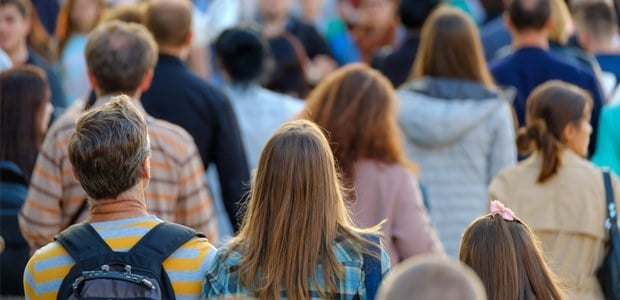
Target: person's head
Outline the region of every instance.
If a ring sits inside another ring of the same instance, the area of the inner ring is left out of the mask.
[[[612,6],[603,1],[597,1],[593,2],[586,2],[579,5],[575,8],[575,13],[577,22],[579,29],[577,34],[580,44],[590,51],[597,51],[598,45],[612,44],[615,36],[617,33],[617,19],[616,14]]]
[[[465,231],[462,237],[459,253],[459,259],[474,270],[486,287],[488,299],[530,299],[547,300],[562,299],[561,291],[552,272],[548,268],[543,258],[539,243],[531,230],[520,220],[512,215],[511,221],[501,214],[493,212],[473,221]]]
[[[336,291],[336,278],[343,278],[343,267],[337,260],[332,251],[334,239],[341,238],[348,242],[355,241],[362,242],[354,231],[361,232],[351,226],[329,143],[317,125],[304,119],[287,123],[278,129],[267,142],[261,154],[252,184],[252,188],[245,216],[239,233],[229,248],[240,250],[243,254],[239,276],[244,286],[253,291],[262,299],[277,299],[282,288],[286,291],[288,298],[302,299],[309,298],[308,292],[311,282],[316,282],[315,272],[317,264],[321,263],[325,280],[327,286],[320,286],[322,297],[326,298]]]
[[[592,108],[592,100],[588,92],[574,85],[558,81],[550,81],[534,89],[527,100],[526,109],[526,127],[520,130],[517,139],[517,144],[520,152],[527,153],[534,147],[542,156],[543,164],[538,179],[541,184],[556,174],[561,164],[560,160],[561,152],[566,147],[579,155],[586,156],[592,127],[589,122]]]
[[[20,167],[29,181],[45,132],[49,124],[52,107],[50,101],[51,93],[45,72],[37,67],[29,65],[24,65],[3,71],[0,76],[0,160],[11,161]]]
[[[68,146],[68,155],[73,168],[74,175],[91,200],[105,200],[114,199],[122,193],[141,183],[144,190],[150,177],[150,168],[149,163],[150,147],[146,124],[141,114],[133,105],[129,96],[122,95],[113,97],[111,101],[99,107],[90,110],[79,118],[76,125],[75,131],[71,136]]]
[[[362,19],[366,22],[366,26],[378,28],[386,28],[392,25],[396,22],[397,4],[395,0],[362,0],[361,2],[360,9],[362,13]]]
[[[95,28],[89,35],[85,51],[89,77],[92,85],[98,95],[117,93],[123,93],[133,96],[138,92],[148,89],[152,78],[153,70],[157,60],[157,46],[152,36],[144,26],[139,24],[116,21],[110,21]]]
[[[219,63],[227,75],[233,83],[243,84],[247,84],[254,81],[262,74],[266,60],[268,49],[266,42],[262,39],[259,33],[247,27],[235,27],[222,32],[215,42],[215,50]]]
[[[552,26],[551,21],[552,10],[551,3],[552,0],[513,0],[508,6],[506,15],[507,24],[509,28],[516,32],[533,31],[538,32],[546,30]]]
[[[304,98],[307,94],[308,90],[308,86],[306,82],[306,75],[302,57],[300,57],[292,41],[284,36],[278,36],[268,39],[268,47],[271,51],[271,57],[274,63],[273,70],[270,70],[269,75],[264,85],[268,89],[295,97],[300,98]]]
[[[107,9],[103,18],[102,22],[108,22],[114,20],[130,23],[144,24],[144,9],[143,5],[133,4],[130,3],[126,4],[120,4],[116,5],[111,8]]]
[[[27,38],[31,28],[31,15],[33,9],[30,0],[0,0],[0,48],[10,54],[22,47],[25,47],[27,43]]]
[[[473,300],[487,300],[485,288],[479,278],[470,268],[463,264],[441,257],[430,255],[420,255],[402,262],[397,265],[388,276],[382,282],[377,295],[377,300],[403,300],[450,299]]]
[[[553,41],[563,45],[568,43],[568,40],[574,31],[572,17],[568,7],[565,0],[549,0],[551,5],[551,27],[549,33],[549,39]]]
[[[81,33],[85,34],[91,31],[99,22],[104,12],[105,6],[106,5],[105,0],[68,0],[61,9],[58,16],[56,30],[56,37],[58,41],[59,52],[56,54],[61,55],[68,40],[73,33]]]
[[[334,155],[348,187],[354,178],[354,165],[356,161],[363,159],[369,159],[387,163],[400,163],[406,165],[410,165],[406,160],[401,140],[402,134],[398,125],[396,108],[397,102],[394,90],[389,81],[380,73],[363,64],[351,64],[337,70],[320,82],[307,98],[307,105],[305,111],[306,117],[324,129],[330,141]]]
[[[289,15],[293,2],[292,0],[258,0],[258,9],[263,18],[266,18],[267,20],[274,19],[280,19],[285,17]]]
[[[427,18],[431,13],[441,2],[440,0],[402,0],[399,6],[398,11],[400,18],[401,23],[409,30],[420,30]]]
[[[421,44],[412,69],[411,78],[419,78],[425,76],[477,81],[489,87],[494,87],[494,82],[487,66],[482,47],[478,30],[472,19],[459,9],[446,6],[441,6],[430,15],[423,27],[421,35]]]
[[[192,4],[189,0],[153,0],[148,3],[146,7],[145,18],[145,25],[151,32],[160,47],[178,47],[189,46],[191,42]]]

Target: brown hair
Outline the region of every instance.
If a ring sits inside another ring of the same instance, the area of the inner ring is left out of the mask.
[[[44,137],[42,115],[46,105],[50,103],[51,93],[45,72],[39,68],[31,65],[24,65],[5,70],[0,75],[0,160],[10,161],[18,165],[25,175],[27,182],[30,179],[40,147]]]
[[[549,39],[563,45],[567,44],[571,33],[567,31],[569,26],[572,21],[572,17],[569,10],[568,6],[564,0],[550,0],[551,13],[552,27],[549,33]]]
[[[474,271],[470,268],[462,263],[453,261],[444,257],[426,254],[428,255],[419,255],[398,264],[387,277],[383,281],[377,295],[378,300],[404,299],[415,300],[440,299],[483,300],[487,299],[484,286]]]
[[[613,38],[613,37],[616,32],[617,17],[613,7],[605,1],[596,1],[594,2],[585,2],[577,5],[575,9],[576,19],[580,26],[580,30],[586,31],[591,37],[597,41],[605,41]]]
[[[80,184],[91,199],[113,199],[123,192],[137,184],[143,176],[142,164],[150,156],[150,147],[146,124],[141,114],[131,103],[131,99],[125,95],[115,97],[104,105],[90,110],[80,117],[77,122],[75,131],[71,136],[68,147],[69,159],[77,174]]]
[[[106,10],[103,18],[103,22],[108,22],[114,20],[130,23],[144,24],[144,5],[134,4],[120,4]]]
[[[363,64],[350,64],[332,73],[319,84],[307,98],[306,114],[308,119],[315,122],[323,129],[329,138],[332,149],[338,165],[349,189],[354,179],[354,163],[361,159],[369,159],[387,163],[399,163],[408,167],[415,172],[416,167],[405,158],[402,142],[402,134],[396,119],[396,109],[397,101],[392,85],[383,75]]]
[[[77,0],[68,0],[63,6],[60,11],[57,20],[56,31],[55,33],[58,44],[58,49],[56,54],[59,56],[62,55],[67,42],[71,36],[77,31],[76,27],[77,25],[73,22],[71,14]],[[105,7],[105,0],[90,0],[95,1],[99,8],[99,11],[93,27],[95,27],[99,22],[103,14]]]
[[[326,139],[315,123],[304,120],[298,120],[283,125],[267,142],[260,157],[246,213],[239,233],[230,246],[230,250],[239,250],[243,255],[240,265],[239,281],[260,299],[279,299],[284,290],[288,299],[308,299],[311,284],[317,288],[322,298],[330,298],[339,291],[335,281],[345,276],[343,267],[334,254],[332,248],[336,239],[343,239],[355,249],[361,251],[371,244],[360,238],[359,233],[376,233],[376,229],[362,230],[354,228],[347,213],[333,157]],[[315,270],[320,262],[326,286],[318,286]]]
[[[177,46],[183,45],[191,31],[192,15],[192,5],[190,1],[186,0],[152,0],[147,6],[145,16],[145,24],[151,32],[158,44],[162,45]]]
[[[486,288],[488,299],[520,299],[555,300],[563,298],[562,292],[557,283],[554,275],[549,269],[542,256],[539,244],[531,230],[521,221],[517,218],[513,221],[507,221],[497,214],[489,214],[473,221],[465,231],[462,238],[459,254],[459,259],[473,269],[479,276]]]
[[[559,81],[548,81],[533,90],[527,100],[526,111],[526,127],[520,128],[517,138],[517,145],[520,153],[530,153],[534,144],[542,156],[542,166],[537,182],[542,183],[554,176],[561,165],[560,152],[563,148],[562,135],[565,128],[568,124],[578,125],[585,115],[590,116],[592,105],[592,99],[586,91],[574,85]]]
[[[152,36],[143,25],[132,23],[126,23],[115,20],[100,25],[91,32],[88,39],[85,51],[88,69],[94,76],[101,92],[105,94],[116,92],[120,92],[132,95],[137,90],[148,71],[154,68],[157,60],[157,46]]]
[[[30,31],[27,37],[27,43],[36,53],[49,62],[54,56],[54,47],[52,47],[52,43],[54,42],[40,21],[37,11],[32,6],[31,1],[27,0],[0,0],[0,6],[11,5],[15,6],[23,18],[30,21]]]
[[[478,29],[470,17],[460,10],[446,6],[440,6],[427,19],[422,29],[420,48],[413,65],[410,79],[416,79],[426,76],[478,81],[488,87],[494,87],[495,83],[488,69],[487,63],[484,57]]]

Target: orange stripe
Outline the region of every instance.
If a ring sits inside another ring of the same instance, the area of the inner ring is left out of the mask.
[[[203,208],[211,204],[210,201],[201,201],[198,205],[182,210],[177,210],[175,213],[175,217],[187,217],[188,215],[195,214],[202,214],[203,212]]]
[[[180,186],[181,185],[185,185],[189,182],[193,180],[198,176],[200,176],[204,173],[202,168],[198,167],[191,174],[184,178],[179,181]]]
[[[60,179],[42,169],[39,165],[36,165],[35,170],[35,172],[41,176],[42,177],[56,184],[60,185],[61,183]]]
[[[28,199],[25,204],[31,206],[37,210],[42,211],[53,214],[60,214],[61,212],[61,210],[57,208],[48,207],[34,201],[35,200],[29,199]]]
[[[150,164],[152,168],[157,168],[166,170],[170,170],[173,168],[166,162],[151,161]]]
[[[177,149],[178,152],[182,153],[186,153],[186,148],[170,137],[158,132],[150,131],[149,130],[149,135],[153,136],[153,138],[161,139],[163,141],[167,143],[167,145],[162,145],[165,146],[171,146]]]
[[[82,203],[86,195],[81,195],[83,196],[78,196],[64,200],[63,201],[64,204],[73,204]]]
[[[179,198],[175,195],[169,194],[156,193],[152,192],[150,193],[145,193],[145,197],[150,200],[160,200],[171,201],[175,201]]]

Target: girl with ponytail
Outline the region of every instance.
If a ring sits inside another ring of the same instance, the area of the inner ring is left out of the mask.
[[[607,213],[605,201],[605,191],[602,172],[585,158],[592,129],[589,123],[592,106],[592,100],[589,94],[576,86],[558,81],[550,81],[540,86],[533,91],[527,101],[526,112],[526,126],[519,131],[517,139],[518,150],[522,153],[530,156],[515,166],[502,170],[492,181],[489,187],[489,199],[498,199],[513,209],[532,230],[540,240],[547,264],[566,286],[568,299],[604,299],[595,274],[605,253],[606,230],[604,224]],[[613,176],[612,181],[615,199],[620,199],[620,182]]]

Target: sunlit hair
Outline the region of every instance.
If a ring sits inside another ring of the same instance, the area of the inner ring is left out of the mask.
[[[57,20],[56,30],[55,35],[58,42],[58,49],[56,53],[59,57],[62,53],[69,39],[77,30],[77,25],[73,22],[71,13],[74,9],[75,4],[77,0],[67,0],[60,10]],[[88,0],[95,2],[98,7],[98,12],[92,28],[95,28],[103,16],[106,5],[105,0]]]
[[[529,227],[517,218],[512,221],[507,221],[497,214],[489,214],[473,221],[463,234],[458,258],[473,269],[481,279],[486,288],[488,299],[535,299],[540,300],[563,299],[562,291],[559,287],[554,275],[549,269],[544,260],[538,241]]]
[[[355,176],[354,171],[354,163],[361,159],[368,159],[386,163],[399,163],[406,166],[415,172],[415,166],[407,161],[402,143],[402,133],[398,125],[396,108],[397,102],[393,87],[383,75],[361,63],[348,65],[334,72],[324,79],[308,96],[305,117],[319,125],[326,133],[329,138],[332,149],[338,165],[343,175],[346,187],[350,188]]]
[[[425,76],[478,81],[488,87],[494,87],[495,83],[488,69],[477,27],[470,17],[460,10],[446,6],[440,6],[427,19],[422,29],[420,47],[411,72],[410,79],[417,79]]]
[[[333,157],[326,139],[319,128],[310,121],[298,120],[283,125],[268,141],[260,157],[246,213],[239,233],[230,245],[230,249],[243,253],[239,273],[239,281],[261,299],[279,299],[284,289],[288,299],[309,299],[310,286],[318,288],[322,298],[332,298],[338,290],[335,280],[345,278],[344,269],[332,251],[335,239],[343,239],[358,251],[368,251],[369,244],[360,237],[360,233],[375,233],[376,229],[360,230],[353,226],[347,213]],[[326,286],[319,286],[315,273],[320,262]]]
[[[572,18],[568,6],[564,0],[549,0],[551,7],[551,16],[552,26],[549,33],[549,39],[563,45],[567,44],[571,34]]]
[[[567,125],[578,126],[580,122],[591,114],[593,102],[588,92],[574,85],[560,81],[554,80],[544,83],[533,90],[527,100],[526,109],[526,126],[520,129],[517,136],[517,147],[522,154],[526,154],[535,149],[542,155],[542,164],[537,182],[543,183],[555,175],[561,166],[561,152],[564,147],[562,143],[562,134]]]

